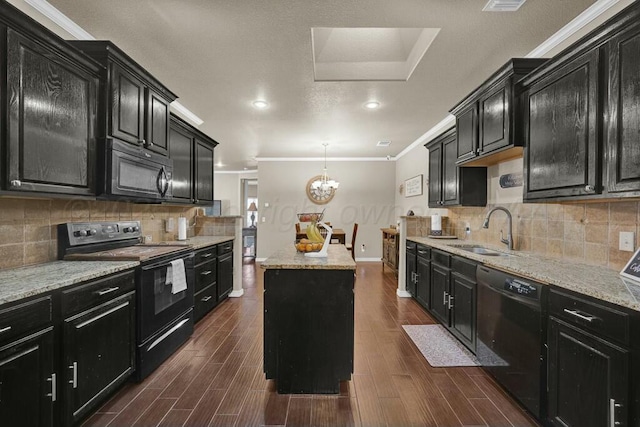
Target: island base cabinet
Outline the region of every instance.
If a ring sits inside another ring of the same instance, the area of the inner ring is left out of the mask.
[[[548,415],[550,425],[565,427],[611,427],[628,425],[628,388],[629,352],[605,341],[583,332],[556,318],[550,317],[548,326],[549,330]]]
[[[56,377],[53,367],[53,327],[47,329],[0,348],[0,424],[27,427],[41,427],[54,425],[53,406],[56,399]]]
[[[264,369],[267,379],[275,379],[278,393],[339,394],[339,381],[350,379],[353,371],[354,327],[354,270],[301,270],[267,269],[264,275]]]

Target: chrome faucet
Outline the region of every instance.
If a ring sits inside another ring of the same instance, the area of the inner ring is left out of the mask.
[[[508,232],[506,240],[503,237],[503,233],[501,229],[500,234],[500,241],[505,244],[506,244],[509,250],[513,250],[512,225],[512,216],[509,210],[503,207],[497,206],[490,210],[487,214],[485,218],[483,223],[482,228],[488,229],[489,225],[490,217],[492,213],[498,210],[504,211],[508,218]]]

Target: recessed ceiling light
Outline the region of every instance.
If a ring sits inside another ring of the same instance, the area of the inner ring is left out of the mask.
[[[268,108],[269,105],[268,102],[267,102],[263,100],[256,100],[255,102],[254,100],[252,104],[255,108],[260,109],[264,109]]]
[[[379,107],[380,105],[380,103],[376,101],[369,101],[364,104],[364,106],[365,108],[370,109],[375,109]]]

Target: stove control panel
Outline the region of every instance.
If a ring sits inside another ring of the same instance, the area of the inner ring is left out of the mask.
[[[64,232],[61,234],[67,237],[69,246],[82,245],[90,243],[95,243],[110,242],[140,238],[141,234],[141,226],[140,221],[124,221],[122,222],[96,222],[74,223],[61,224],[59,231]]]

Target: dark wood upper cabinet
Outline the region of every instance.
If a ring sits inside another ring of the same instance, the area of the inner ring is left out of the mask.
[[[526,200],[554,197],[591,194],[599,188],[598,175],[598,105],[597,101],[598,87],[598,58],[596,50],[579,57],[531,84],[523,96],[528,127],[524,160],[525,175],[524,192]]]
[[[460,167],[456,165],[458,147],[455,127],[435,138],[425,145],[429,152],[429,158],[428,207],[457,206],[486,206],[487,192],[487,167]]]
[[[169,104],[178,97],[115,45],[108,41],[71,41],[70,43],[98,62],[103,66],[101,79],[100,104],[99,112],[100,124],[99,136],[104,138],[113,137],[132,144],[139,145],[163,155],[169,155]]]
[[[213,202],[214,168],[214,150],[218,143],[186,122],[175,115],[171,115],[169,132],[170,138],[170,157],[173,161],[173,195],[170,203],[182,203],[209,205]]]
[[[634,25],[611,40],[607,46],[609,54],[608,97],[606,105],[609,120],[606,135],[605,145],[608,149],[608,193],[640,192],[640,145],[639,141],[640,129],[640,25]]]
[[[521,156],[523,142],[518,131],[517,122],[520,116],[516,94],[514,87],[516,82],[521,78],[544,63],[546,59],[524,59],[514,58],[509,61],[480,86],[449,111],[456,116],[457,146],[457,163],[461,165],[488,166],[512,158]]]
[[[99,66],[32,20],[3,1],[0,7],[0,35],[4,48],[0,49],[3,67],[0,71],[0,76],[4,76],[0,85],[0,93],[6,94],[5,114],[0,119],[5,158],[2,162],[2,189],[14,192],[39,193],[56,193],[91,196],[95,195],[96,134],[97,130],[97,94],[99,82]]]
[[[516,89],[521,95],[523,132],[526,145],[524,156],[524,201],[603,199],[640,196],[640,146],[637,141],[640,127],[640,4],[635,2],[518,82]]]

